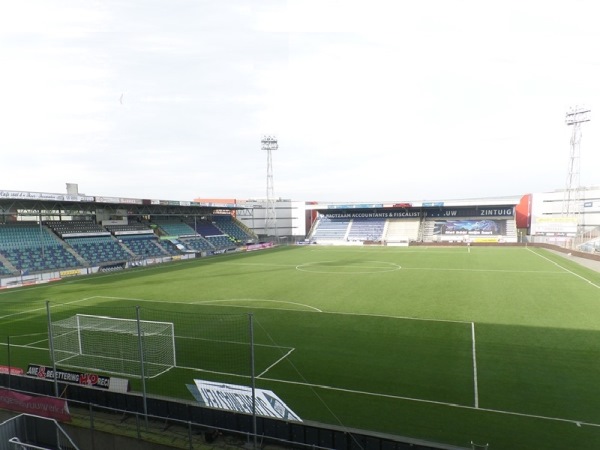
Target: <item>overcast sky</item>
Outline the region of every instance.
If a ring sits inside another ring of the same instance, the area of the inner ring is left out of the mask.
[[[590,107],[592,120],[582,126],[580,184],[600,186],[600,6],[599,1],[455,0],[408,1],[393,0],[19,0],[0,3],[0,189],[64,193],[67,183],[77,183],[82,194],[180,200],[199,198],[266,198],[267,154],[261,150],[262,135],[276,135],[280,148],[273,153],[274,196],[296,200],[341,201],[434,200],[504,196],[564,189],[569,169],[571,127],[565,125],[565,113],[574,106]]]

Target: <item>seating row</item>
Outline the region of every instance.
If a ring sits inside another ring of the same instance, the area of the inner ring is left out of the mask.
[[[233,248],[240,241],[247,241],[253,237],[236,224],[231,216],[216,217],[214,224],[208,220],[197,220],[192,225],[171,218],[159,219],[154,223],[134,223],[127,225],[110,225],[106,227],[89,220],[77,221],[49,221],[41,225],[35,222],[17,222],[9,224],[0,224],[0,256],[5,258],[5,265],[0,258],[0,275],[16,274],[11,265],[18,271],[42,271],[80,267],[86,264],[91,265],[128,261],[138,257],[150,257],[173,256],[181,254],[186,248],[192,251],[212,251]],[[179,237],[179,246],[168,240],[159,240],[152,227],[160,227],[160,234]]]

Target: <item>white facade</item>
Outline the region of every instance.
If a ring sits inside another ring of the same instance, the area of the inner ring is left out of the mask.
[[[532,220],[530,234],[535,235],[543,232],[544,224],[543,226],[544,219],[563,219],[563,208],[565,197],[565,191],[560,190],[549,192],[532,194],[531,217]],[[586,232],[600,226],[600,187],[591,187],[589,188],[582,188],[580,192],[580,198],[571,210],[571,218],[574,218],[581,232]],[[540,223],[543,224],[540,230]]]
[[[236,216],[242,223],[253,231],[259,236],[266,236],[293,240],[304,239],[307,233],[306,226],[306,202],[294,201],[287,199],[278,199],[275,201],[276,223],[276,229],[265,230],[267,211],[267,199],[259,199],[257,200],[238,200],[237,205],[242,207],[246,206],[247,209],[237,211]]]
[[[532,194],[531,207],[531,225],[529,234],[532,241],[549,243],[585,251],[592,251],[600,247],[600,187],[589,187],[580,189],[579,199],[569,208],[571,212],[568,218],[563,215],[565,196],[564,190]]]

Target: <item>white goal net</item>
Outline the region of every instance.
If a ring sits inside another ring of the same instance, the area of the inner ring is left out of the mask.
[[[71,317],[51,323],[52,347],[56,364],[81,369],[87,371],[93,370],[115,374],[150,378],[155,377],[176,366],[175,339],[173,322],[147,321],[100,316],[78,314]]]

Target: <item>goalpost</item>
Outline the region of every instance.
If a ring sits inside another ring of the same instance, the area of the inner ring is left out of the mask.
[[[176,359],[174,326],[172,322],[150,321],[81,314],[77,314],[66,319],[52,322],[51,327],[55,363],[70,367],[86,370],[95,370],[122,375],[142,377],[141,365],[143,361],[143,373],[146,378],[153,378],[176,366]]]

